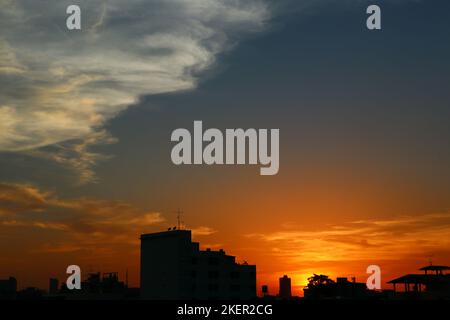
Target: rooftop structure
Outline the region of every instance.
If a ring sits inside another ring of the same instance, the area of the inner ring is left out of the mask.
[[[224,250],[215,251],[210,249],[200,251],[198,242],[191,242],[191,230],[176,230],[141,235],[141,297],[145,299],[250,299],[256,297],[256,265],[238,264],[234,256],[227,255]]]
[[[443,272],[450,269],[450,267],[446,266],[436,266],[431,265],[418,269],[425,272],[423,274],[408,274],[392,280],[387,283],[393,284],[394,292],[397,292],[397,285],[403,285],[403,293],[410,294],[422,295],[423,297],[434,298],[450,298],[450,274],[446,274]]]

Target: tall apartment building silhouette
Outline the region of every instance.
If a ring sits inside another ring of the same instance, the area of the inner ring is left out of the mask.
[[[284,277],[279,278],[279,294],[280,298],[286,299],[291,297],[292,296],[291,289],[291,279],[286,275],[282,276]]]
[[[191,242],[191,230],[173,230],[170,231],[141,235],[141,298],[147,299],[251,299],[256,297],[256,265],[237,264],[234,256],[226,255],[223,250],[215,251],[209,249],[200,251],[198,242]]]

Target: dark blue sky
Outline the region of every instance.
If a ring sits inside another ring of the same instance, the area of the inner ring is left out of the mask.
[[[238,178],[244,172],[258,179],[254,168],[212,168],[174,167],[170,160],[170,132],[179,127],[190,128],[194,120],[203,120],[205,127],[232,128],[281,128],[281,171],[272,184],[283,186],[283,179],[311,171],[314,163],[323,167],[360,172],[372,171],[381,175],[394,175],[396,180],[418,181],[425,186],[438,183],[448,191],[450,152],[450,130],[448,125],[450,118],[450,62],[450,25],[448,1],[378,1],[382,9],[382,31],[368,31],[365,26],[367,2],[322,2],[301,9],[295,0],[274,4],[274,16],[266,30],[238,43],[233,49],[219,56],[215,66],[201,75],[198,89],[175,94],[165,94],[143,97],[138,105],[128,109],[109,123],[108,129],[119,141],[115,144],[95,148],[114,157],[98,164],[96,168],[100,183],[81,186],[71,183],[74,178],[62,168],[41,160],[9,156],[3,157],[3,163],[12,169],[3,174],[4,179],[30,181],[72,196],[87,194],[100,197],[125,199],[143,206],[165,206],[163,192],[181,193],[180,181],[201,180],[205,186],[223,180]]]
[[[107,152],[118,156],[100,165],[98,172],[102,183],[85,187],[104,196],[112,194],[133,198],[140,202],[147,198],[142,192],[134,190],[132,185],[141,186],[164,180],[171,185],[183,177],[212,174],[216,169],[174,168],[170,162],[170,134],[175,128],[192,126],[193,120],[202,120],[207,127],[252,127],[281,129],[281,175],[291,173],[283,168],[306,170],[310,162],[325,158],[332,164],[349,159],[353,166],[395,173],[399,175],[412,173],[397,171],[407,164],[422,182],[449,176],[450,108],[450,65],[448,59],[450,55],[450,21],[448,17],[450,6],[446,1],[420,2],[400,1],[395,4],[382,3],[382,31],[370,31],[365,28],[365,4],[339,4],[316,6],[305,12],[281,13],[275,18],[267,32],[245,41],[218,59],[217,67],[203,77],[198,89],[184,93],[144,97],[140,104],[113,120],[109,127],[111,131],[121,141],[105,148]],[[127,181],[122,189],[121,181]],[[131,170],[118,170],[127,167]]]

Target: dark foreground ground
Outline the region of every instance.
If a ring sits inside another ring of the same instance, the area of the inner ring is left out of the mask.
[[[332,300],[310,301],[301,300],[295,301],[266,301],[262,300],[250,301],[155,301],[123,300],[121,301],[0,301],[1,319],[13,318],[62,319],[68,318],[89,319],[171,319],[331,319],[337,317],[347,319],[363,319],[368,318],[391,319],[395,316],[401,319],[414,319],[418,317],[425,319],[447,319],[450,313],[450,301],[443,300],[439,301],[372,301]]]

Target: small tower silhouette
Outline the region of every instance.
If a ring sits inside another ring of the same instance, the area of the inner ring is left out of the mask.
[[[177,211],[176,210],[177,218],[177,227],[175,228],[173,228],[173,230],[178,229],[178,230],[182,230],[183,228],[183,221],[181,220],[182,218],[183,211],[179,210],[181,209],[179,207]]]

